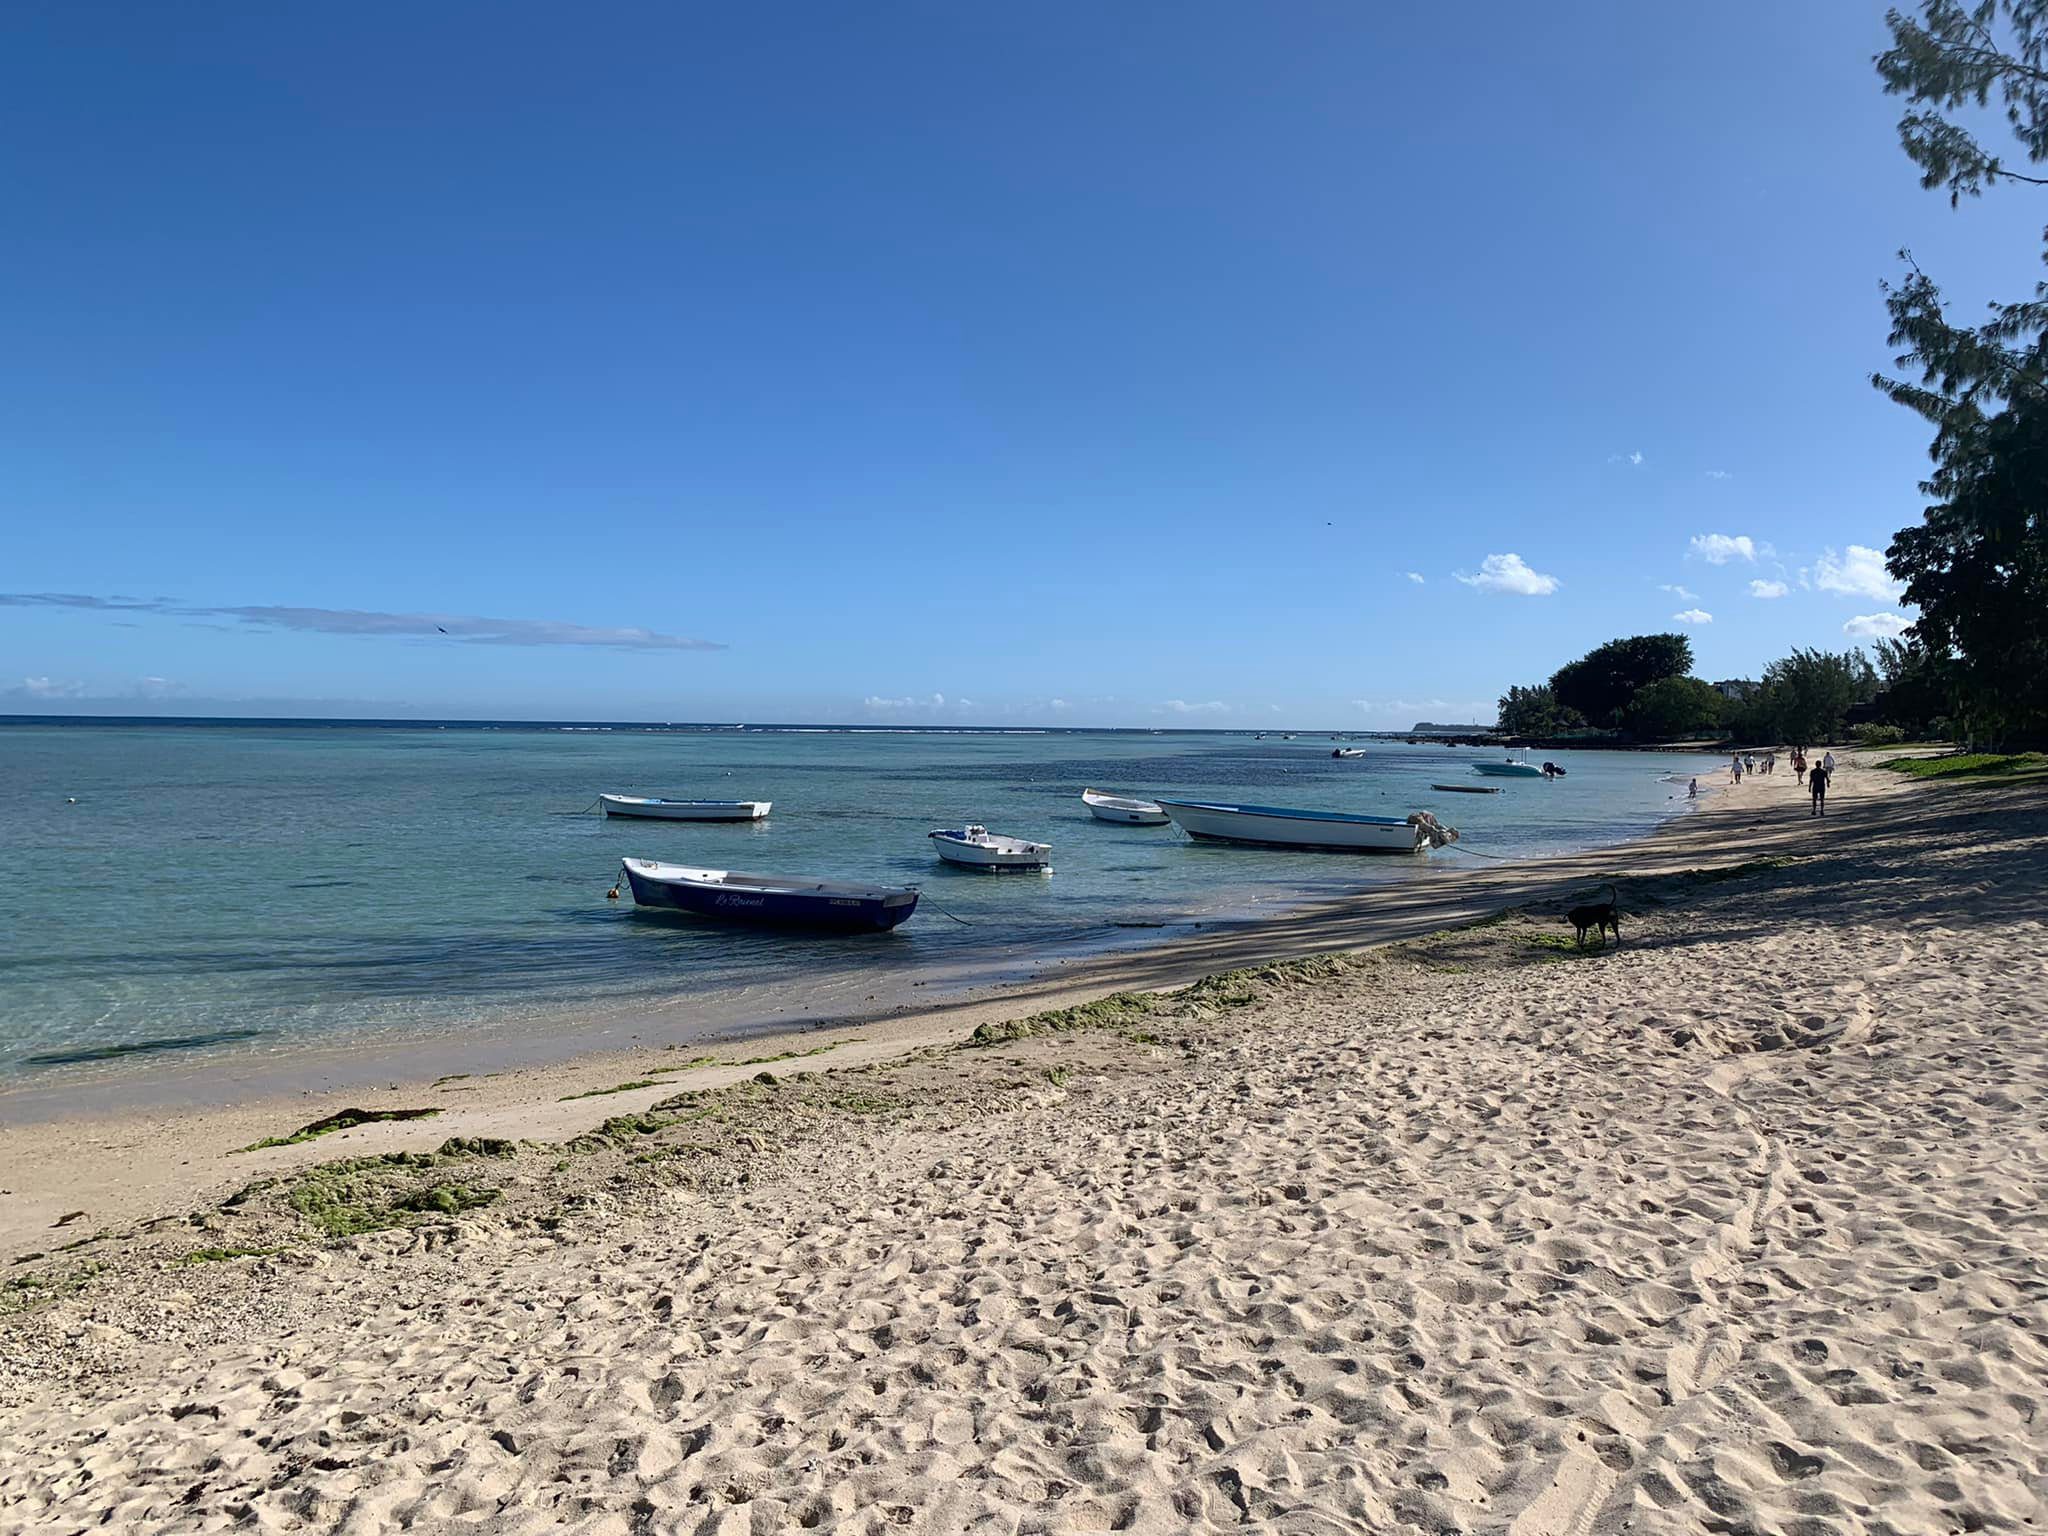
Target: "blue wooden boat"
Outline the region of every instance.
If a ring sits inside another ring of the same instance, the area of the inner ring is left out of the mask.
[[[704,917],[836,931],[881,931],[894,928],[914,912],[920,893],[913,887],[884,887],[696,868],[632,858],[621,860],[636,906],[681,911]]]

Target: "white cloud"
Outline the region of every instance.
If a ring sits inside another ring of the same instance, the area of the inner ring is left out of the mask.
[[[1685,601],[1697,601],[1698,594],[1681,585],[1675,584],[1660,585],[1659,590],[1669,593]]]
[[[1625,454],[1618,453],[1609,456],[1607,462],[1611,464],[1626,463],[1634,467],[1640,467],[1644,461],[1644,455],[1639,451],[1633,451]]]
[[[1426,584],[1426,579],[1421,573],[1410,571],[1405,573],[1408,580],[1415,584]]]
[[[57,681],[47,676],[39,677],[24,677],[19,687],[9,691],[15,694],[38,699],[73,698],[83,697],[86,691],[84,683],[79,681]]]
[[[906,697],[892,698],[877,696],[869,696],[863,700],[863,707],[872,712],[894,712],[921,709],[943,709],[947,702],[945,695],[939,691],[925,698]]]
[[[1706,470],[1706,477],[1713,480],[1724,481],[1731,478],[1730,473],[1722,470]]]
[[[1628,454],[1628,461],[1633,466],[1640,466],[1644,460],[1643,454],[1639,451],[1635,451]]]
[[[1713,617],[1710,613],[1695,607],[1675,613],[1671,616],[1673,621],[1695,625],[1705,625],[1713,623]]]
[[[1049,701],[1049,708],[1055,711],[1065,711],[1071,707],[1067,701],[1061,698],[1054,698]]]
[[[1855,616],[1842,625],[1844,635],[1857,638],[1897,638],[1908,628],[1911,621],[1903,614],[1894,611]]]
[[[1812,568],[1812,584],[1823,591],[1852,596],[1867,597],[1886,602],[1897,602],[1903,587],[1891,579],[1885,568],[1883,555],[1875,549],[1851,544],[1842,556],[1830,547],[1823,552]]]
[[[1750,594],[1756,599],[1775,599],[1785,597],[1789,590],[1787,584],[1780,580],[1752,579],[1749,584]]]
[[[1690,553],[1715,565],[1722,565],[1738,558],[1746,562],[1754,562],[1757,554],[1756,543],[1748,536],[1731,536],[1718,533],[1693,536],[1690,542]]]
[[[1555,576],[1537,572],[1527,565],[1518,553],[1489,554],[1482,562],[1478,575],[1456,574],[1456,580],[1480,590],[1530,596],[1549,595],[1557,591],[1561,583]]]
[[[421,639],[503,646],[580,646],[635,650],[717,651],[727,648],[721,643],[663,633],[636,627],[593,626],[565,621],[435,613],[406,613],[270,605],[200,606],[183,604],[168,598],[141,598],[41,592],[37,593],[0,593],[0,606],[55,608],[86,611],[157,614],[189,620],[226,619],[262,632],[279,630],[349,636]]]
[[[1159,708],[1164,711],[1179,714],[1214,713],[1227,711],[1228,707],[1223,701],[1211,701],[1192,703],[1179,699],[1171,699],[1164,702]]]

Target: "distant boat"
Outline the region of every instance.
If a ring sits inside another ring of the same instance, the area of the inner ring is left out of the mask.
[[[1176,825],[1195,839],[1280,847],[1349,852],[1413,853],[1456,840],[1456,832],[1443,828],[1424,811],[1401,818],[1270,807],[1164,800],[1159,803]]]
[[[598,797],[605,815],[631,818],[698,821],[747,821],[760,819],[768,815],[772,801],[752,801],[668,800],[660,798],[602,794]]]
[[[1537,765],[1518,760],[1509,759],[1501,761],[1479,761],[1472,765],[1475,772],[1496,777],[1544,777],[1543,769]]]
[[[913,914],[920,895],[916,888],[869,886],[792,877],[700,869],[640,859],[624,859],[621,865],[638,907],[677,910],[704,917],[841,931],[880,931],[894,928]]]
[[[1366,749],[1356,748],[1339,748],[1333,750],[1330,755],[1334,758],[1343,759],[1354,759],[1367,757]]]
[[[1435,791],[1468,794],[1498,794],[1503,792],[1498,786],[1490,786],[1439,784],[1434,784],[1430,787]]]
[[[1157,802],[1105,793],[1086,788],[1080,798],[1096,818],[1109,822],[1132,825],[1153,826],[1168,824],[1169,817]]]
[[[928,834],[939,857],[955,865],[985,870],[1041,870],[1049,867],[1050,845],[991,833],[980,824],[970,824],[962,828],[932,831]]]

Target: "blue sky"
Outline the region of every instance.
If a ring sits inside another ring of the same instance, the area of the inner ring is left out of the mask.
[[[2016,195],[1963,206],[1919,189],[1868,61],[1884,42],[1881,3],[1791,6],[927,5],[14,6],[0,35],[0,710],[401,713],[608,718],[1379,726],[1484,714],[1498,694],[1617,634],[1686,627],[1707,677],[1752,674],[1795,643],[1839,647],[1899,611],[1868,554],[1919,513],[1926,430],[1864,382],[1888,361],[1878,283],[1905,244],[1962,304],[2020,295],[2036,278],[2040,212]]]

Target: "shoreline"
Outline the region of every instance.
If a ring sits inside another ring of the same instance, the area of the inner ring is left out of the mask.
[[[286,1173],[341,1156],[428,1150],[451,1137],[515,1135],[542,1140],[575,1135],[608,1115],[633,1113],[679,1090],[726,1087],[767,1057],[799,1062],[796,1072],[864,1066],[964,1038],[985,1025],[1124,992],[1181,988],[1217,972],[1289,958],[1354,951],[1475,923],[1504,910],[1552,900],[1609,875],[1651,879],[1683,869],[1738,864],[1808,836],[1800,823],[1743,791],[1720,790],[1636,839],[1536,863],[1477,864],[1343,898],[1309,903],[1274,916],[1218,921],[1162,942],[1067,959],[1047,958],[1030,978],[969,985],[885,1014],[678,1039],[664,1037],[639,1020],[651,1037],[563,1053],[532,1035],[426,1043],[396,1070],[382,1048],[357,1044],[299,1052],[253,1092],[237,1081],[183,1103],[141,1102],[27,1113],[0,1094],[0,1169],[0,1264],[45,1247],[67,1215],[83,1228],[146,1221],[227,1195],[253,1176]],[[365,1125],[310,1142],[248,1154],[235,1151],[347,1109],[436,1109],[423,1120]],[[1904,793],[1909,781],[1864,768],[1854,782],[1859,796]],[[1768,809],[1775,819],[1764,838],[1737,824]],[[319,1081],[318,1072],[337,1061],[347,1081]],[[672,1064],[702,1055],[719,1059],[679,1073]],[[613,1093],[614,1085],[642,1080],[649,1086]]]
[[[2029,1302],[2048,1292],[2037,1189],[2048,1174],[2048,1044],[2025,1005],[2048,963],[2048,800],[2038,784],[1961,786],[1893,780],[1809,821],[1790,781],[1741,798],[1704,859],[1690,836],[1619,862],[1624,944],[1575,948],[1549,904],[1398,942],[1225,971],[1170,992],[1131,991],[873,1057],[727,1061],[721,1085],[555,1102],[567,1140],[533,1140],[544,1096],[483,1132],[375,1156],[393,1124],[247,1154],[239,1188],[126,1231],[89,1230],[0,1275],[0,1524],[125,1529],[595,1530],[1231,1531],[1252,1523],[1336,1529],[1589,1530],[1794,1529],[1824,1506],[1850,1528],[2022,1530],[2048,1481],[2034,1410],[2041,1342]]]
[[[1607,860],[1665,834],[1720,802],[1725,784],[1693,803],[1681,801],[1649,832],[1565,853],[1491,862],[1493,855],[1456,846],[1438,850],[1386,886],[1369,880],[1339,896],[1305,892],[1277,899],[1254,883],[1217,904],[1143,923],[1090,925],[1051,939],[1001,939],[969,960],[845,974],[828,991],[779,995],[751,1004],[747,985],[714,991],[702,1002],[619,998],[503,1008],[457,1025],[268,1040],[232,1047],[204,1036],[194,1049],[127,1050],[100,1060],[18,1070],[0,1081],[0,1129],[138,1114],[170,1114],[424,1083],[452,1073],[527,1071],[686,1045],[693,1050],[756,1044],[822,1031],[887,1028],[918,1015],[1036,995],[1032,989],[1064,970],[1077,986],[1112,985],[1121,968],[1152,952],[1300,924],[1312,926],[1389,897],[1398,906],[1409,888],[1464,884],[1500,869],[1559,876],[1588,860]],[[868,989],[866,1005],[847,1006],[844,995]],[[1333,875],[1361,862],[1332,856]]]

